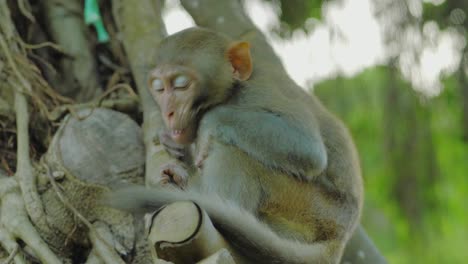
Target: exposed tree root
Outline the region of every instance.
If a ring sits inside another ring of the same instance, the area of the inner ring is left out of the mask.
[[[16,173],[23,198],[26,209],[29,215],[32,219],[37,227],[49,233],[52,233],[52,231],[47,223],[43,205],[37,190],[36,179],[32,166],[29,154],[30,139],[28,127],[29,123],[29,115],[26,98],[20,91],[15,91],[15,104],[17,127],[17,169]]]
[[[42,263],[59,264],[63,262],[49,249],[47,244],[43,241],[35,227],[34,227],[30,221],[15,178],[11,177],[9,178],[0,179],[0,199],[1,203],[0,212],[0,221],[1,225],[7,233],[7,239],[11,241],[21,240],[32,249],[36,256]]]
[[[9,256],[3,263],[4,264],[8,264],[12,262],[18,253],[19,251],[19,245],[16,244],[11,252]]]
[[[107,264],[113,264],[111,263],[119,264],[123,264],[125,263],[109,245],[114,245],[115,248],[123,254],[127,253],[123,246],[114,238],[112,233],[107,225],[101,222],[94,223],[92,231],[90,231],[89,235],[92,243],[94,252],[93,253],[97,255],[102,260]]]

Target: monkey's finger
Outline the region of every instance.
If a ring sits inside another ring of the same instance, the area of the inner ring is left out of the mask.
[[[176,143],[173,141],[165,141],[163,142],[162,142],[164,146],[171,149],[182,150],[184,149],[184,146]]]
[[[200,152],[197,156],[195,160],[195,163],[196,167],[201,168],[202,168],[203,164],[205,160],[208,156],[208,151],[204,151]]]
[[[187,171],[184,169],[180,167],[175,167],[174,170],[173,176],[172,178],[175,183],[180,187],[183,189],[187,186],[187,183],[189,175]]]
[[[160,179],[159,184],[163,186],[169,184],[171,182],[171,178],[166,175],[162,175],[161,180]]]
[[[171,148],[171,147],[164,144],[163,145],[164,147],[167,152],[174,157],[179,158],[184,157],[185,155],[185,150],[183,149]]]
[[[173,156],[179,158],[185,156],[185,150],[184,146],[178,144],[174,142],[170,139],[166,140],[161,138],[159,142],[163,145],[167,152]]]
[[[175,142],[172,138],[169,132],[164,130],[159,132],[159,139],[162,144],[170,148],[184,149],[184,146]]]
[[[169,163],[171,164],[169,164],[164,165],[161,169],[161,175],[162,177],[167,179],[172,183],[173,183],[182,189],[186,187],[189,175],[187,171],[183,166],[176,164]]]

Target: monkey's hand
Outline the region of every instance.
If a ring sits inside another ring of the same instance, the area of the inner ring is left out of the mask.
[[[170,133],[166,130],[161,130],[159,133],[159,140],[169,154],[178,159],[181,159],[185,157],[187,153],[186,150],[185,146],[177,143],[171,138]]]
[[[212,135],[213,134],[209,133],[204,136],[201,136],[197,145],[195,160],[195,166],[198,168],[202,168],[205,160],[208,156],[210,151],[212,140]]]
[[[160,171],[162,179],[161,178],[160,184],[164,186],[165,185],[173,184],[182,189],[186,188],[189,176],[188,170],[186,169],[182,163],[178,162],[171,162],[162,166]]]

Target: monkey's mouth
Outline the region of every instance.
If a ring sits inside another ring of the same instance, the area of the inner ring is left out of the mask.
[[[194,142],[197,128],[197,120],[195,116],[185,114],[185,115],[178,114],[174,118],[165,120],[167,126],[170,131],[170,135],[173,141],[179,144],[186,145],[190,144]]]
[[[171,131],[171,135],[174,140],[178,139],[183,137],[186,131],[186,129],[175,129]]]
[[[189,126],[190,127],[173,129],[171,131],[171,136],[174,141],[179,144],[183,144],[184,145],[192,143],[194,139],[194,133],[193,129]]]

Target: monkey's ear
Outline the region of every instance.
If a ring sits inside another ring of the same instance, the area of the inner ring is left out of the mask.
[[[228,57],[233,68],[233,76],[237,79],[243,81],[248,80],[251,75],[253,69],[252,64],[252,60],[250,54],[250,43],[243,41],[241,42],[236,42],[230,45],[228,49]]]

